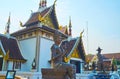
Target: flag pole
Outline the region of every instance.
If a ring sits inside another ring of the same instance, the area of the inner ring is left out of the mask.
[[[86,21],[86,25],[87,31],[87,53],[89,53],[89,43],[88,32],[88,21]]]

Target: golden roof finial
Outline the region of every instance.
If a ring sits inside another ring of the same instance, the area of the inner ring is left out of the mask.
[[[39,7],[46,7],[47,3],[47,0],[40,0]]]
[[[84,28],[83,30],[80,34],[80,36],[81,38],[84,31]]]
[[[23,24],[20,20],[19,23],[22,28],[23,26]]]
[[[7,51],[5,56],[5,60],[8,60],[10,51],[9,52],[9,48],[8,51]]]
[[[54,6],[56,4],[57,0],[55,0],[54,2]]]

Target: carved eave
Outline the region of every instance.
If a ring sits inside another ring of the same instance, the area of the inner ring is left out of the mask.
[[[36,24],[36,26],[22,29],[11,34],[11,35],[15,37],[20,36],[26,34],[30,32],[31,32],[35,31],[33,32],[38,31],[44,31],[48,32],[52,34],[57,30],[55,29],[53,29],[47,26],[43,25],[40,26],[42,27],[38,27]],[[67,38],[68,36],[59,31],[63,38]]]

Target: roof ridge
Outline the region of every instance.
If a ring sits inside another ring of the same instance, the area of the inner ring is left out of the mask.
[[[44,18],[48,15],[50,11],[52,11],[53,8],[53,5],[49,7],[40,12],[41,13],[47,9],[50,8],[48,12],[44,15],[42,17]],[[51,9],[51,8],[52,8],[52,9]]]

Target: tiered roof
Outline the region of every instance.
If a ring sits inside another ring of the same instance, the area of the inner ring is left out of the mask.
[[[6,60],[19,61],[26,61],[22,55],[17,41],[14,37],[8,36],[7,36],[0,34],[0,49],[2,50],[3,54],[3,56],[6,56]]]
[[[34,13],[32,13],[30,18],[28,20],[24,25],[24,26],[29,27],[33,26],[34,25],[39,23],[39,22],[47,26],[55,29],[59,29],[59,25],[57,19],[55,11],[55,6],[53,3],[53,5],[47,8],[40,12],[38,11]],[[43,18],[43,20],[42,21],[39,19]]]

